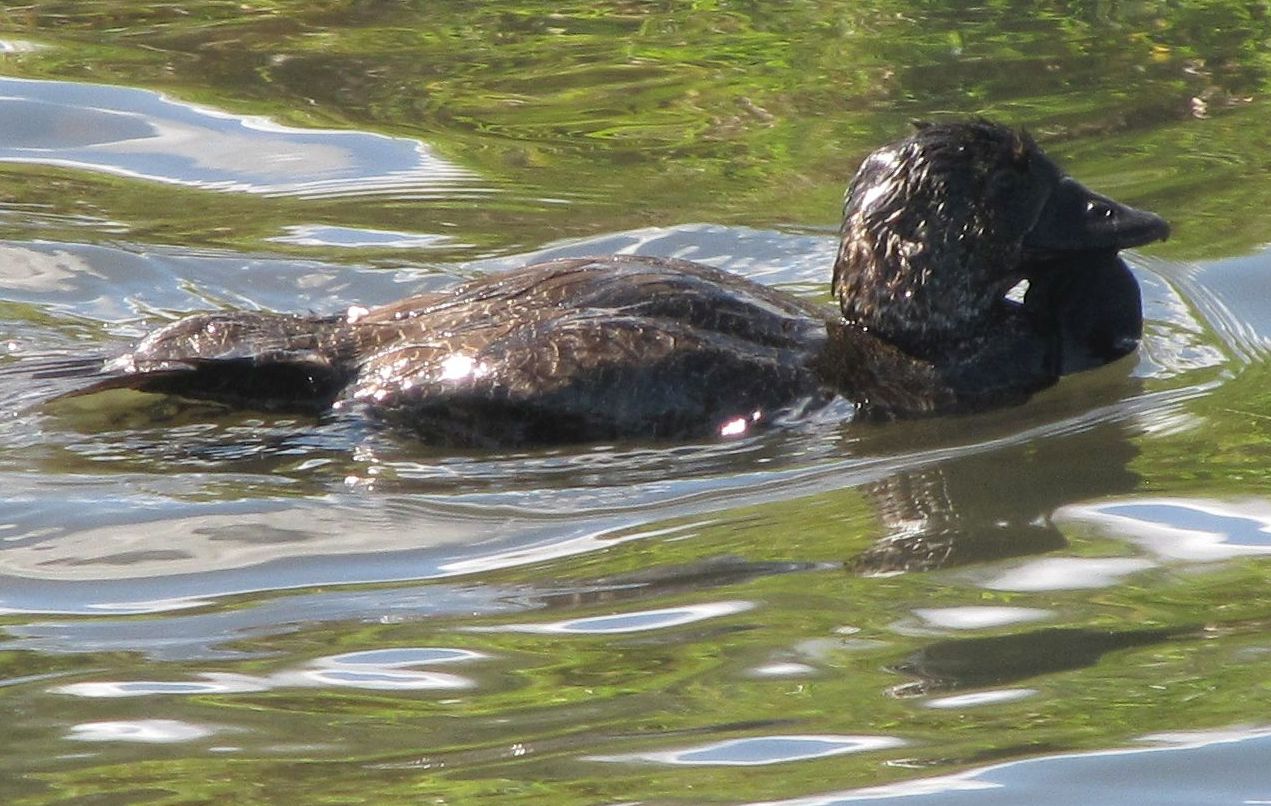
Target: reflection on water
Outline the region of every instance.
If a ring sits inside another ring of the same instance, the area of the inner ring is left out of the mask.
[[[964,606],[937,609],[921,608],[914,611],[924,622],[935,626],[954,629],[980,629],[1003,626],[1045,619],[1052,616],[1048,611],[1034,608],[979,606]]]
[[[1264,728],[1223,732],[1146,737],[1145,741],[1162,744],[1158,747],[1061,756],[996,765],[955,776],[922,779],[899,784],[779,801],[765,801],[766,806],[829,806],[859,802],[921,806],[929,803],[944,806],[1007,806],[1024,802],[1046,806],[1068,806],[1079,803],[1142,804],[1147,790],[1153,803],[1198,804],[1209,803],[1256,804],[1265,802],[1268,794],[1263,759],[1271,744],[1271,735]],[[1215,791],[1215,781],[1221,780],[1221,791]]]
[[[1006,591],[1039,591],[1073,589],[1093,589],[1111,587],[1119,583],[1127,581],[1127,577],[1153,567],[1154,563],[1145,559],[1117,558],[1047,558],[1027,562],[1008,570],[982,583],[987,588]]]
[[[436,156],[423,142],[364,133],[287,128],[263,118],[239,117],[176,101],[153,92],[102,85],[0,78],[0,161],[43,164],[107,172],[138,179],[191,185],[207,189],[269,194],[296,194],[314,197],[346,193],[371,194],[389,191],[441,192],[466,187],[473,174]]]
[[[903,740],[884,736],[763,736],[715,743],[691,748],[616,756],[595,756],[592,760],[614,762],[645,762],[676,765],[754,766],[823,758],[844,754],[896,748],[906,744]]]
[[[1127,467],[1137,452],[1121,423],[1097,423],[1085,430],[1059,438],[1038,438],[994,450],[950,458],[937,465],[897,474],[867,487],[888,533],[885,539],[855,559],[858,568],[865,573],[944,567],[1015,555],[1039,554],[1064,548],[1065,538],[1050,520],[1050,514],[1060,503],[1132,489],[1138,479]],[[1083,472],[1056,476],[1054,469],[1079,463]]]
[[[1087,522],[1123,535],[1150,553],[1166,561],[1218,561],[1243,556],[1271,554],[1271,509],[1266,502],[1259,500],[1245,502],[1199,501],[1180,499],[1130,499],[1095,505],[1066,507],[1057,514],[1061,517]]]
[[[980,691],[968,694],[931,698],[925,702],[926,707],[938,709],[963,710],[969,708],[984,707],[1009,703],[1035,696],[1038,692],[1034,689],[1020,688],[1009,688]]]
[[[628,611],[617,615],[572,619],[555,623],[512,624],[475,628],[482,631],[503,631],[516,632],[576,634],[618,634],[681,626],[705,619],[743,612],[752,608],[754,603],[744,602],[711,602],[680,608],[646,611]]]
[[[53,693],[90,698],[111,698],[162,695],[201,695],[265,691],[281,688],[343,688],[410,691],[467,689],[476,686],[475,681],[455,673],[416,669],[412,667],[437,664],[450,665],[481,661],[487,657],[481,653],[459,649],[435,648],[398,648],[348,653],[314,660],[307,668],[283,669],[265,677],[219,673],[203,673],[201,681],[96,681],[75,683],[50,689]]]
[[[66,738],[73,741],[94,742],[129,742],[166,744],[193,741],[211,736],[215,731],[209,727],[182,722],[177,720],[157,719],[140,719],[128,721],[95,722],[73,725]]]
[[[896,671],[918,679],[894,690],[897,695],[910,696],[951,689],[978,688],[1034,678],[1041,675],[1093,665],[1106,653],[1141,645],[1158,643],[1173,637],[1173,632],[1162,630],[1129,630],[1121,632],[1046,628],[1027,630],[1003,636],[959,638],[929,643],[896,667]]]
[[[286,233],[273,239],[279,242],[310,246],[326,246],[351,248],[364,247],[387,247],[404,249],[429,248],[450,244],[452,239],[444,235],[389,231],[318,225],[299,225],[288,227]]]

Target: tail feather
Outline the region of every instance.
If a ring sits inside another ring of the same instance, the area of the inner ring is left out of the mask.
[[[66,396],[77,396],[115,389],[130,389],[222,403],[236,407],[275,411],[317,412],[328,408],[350,379],[347,373],[325,362],[247,358],[212,359],[194,358],[155,369],[111,374]]]
[[[98,367],[94,381],[65,393],[60,397],[76,397],[114,389],[130,389],[222,403],[238,407],[280,411],[319,411],[329,406],[341,389],[351,380],[352,372],[342,319],[303,317],[282,314],[233,312],[194,315],[165,326],[145,337],[133,351]]]
[[[68,356],[56,355],[24,357],[0,365],[0,412],[12,413],[71,392],[82,387],[84,382],[99,375],[105,362],[105,356]]]
[[[0,366],[0,379],[7,379],[23,375],[34,380],[54,382],[61,381],[77,381],[101,372],[106,360],[106,356],[41,356],[41,357],[22,359]]]

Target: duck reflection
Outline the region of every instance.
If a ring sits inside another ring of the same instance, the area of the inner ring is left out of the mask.
[[[917,470],[898,473],[868,487],[886,536],[848,562],[848,568],[863,575],[926,570],[1052,551],[1066,546],[1066,540],[1050,519],[1050,513],[1064,504],[1133,490],[1139,477],[1126,467],[1138,450],[1126,439],[1121,424],[1107,422],[1080,433],[969,455]]]
[[[908,657],[891,670],[917,679],[890,690],[894,696],[919,696],[941,691],[977,689],[1010,684],[1042,675],[1094,666],[1106,653],[1161,643],[1184,633],[1177,629],[1104,630],[1069,628],[1047,628],[1007,635],[940,641],[929,644]]]

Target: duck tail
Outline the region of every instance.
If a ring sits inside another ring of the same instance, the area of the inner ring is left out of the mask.
[[[177,321],[146,336],[132,352],[99,365],[95,380],[60,397],[80,396],[112,389],[129,389],[221,403],[235,407],[277,411],[319,411],[326,408],[353,376],[346,321],[339,317],[309,317],[263,312],[229,312],[193,315]]]
[[[17,356],[0,365],[0,413],[9,416],[73,392],[100,374],[107,357],[101,354],[72,356],[46,355]]]

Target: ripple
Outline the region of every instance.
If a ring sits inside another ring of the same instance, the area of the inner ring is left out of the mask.
[[[446,664],[484,660],[490,656],[470,650],[428,647],[379,649],[348,653],[316,659],[305,668],[284,669],[269,675],[258,677],[228,673],[208,673],[201,675],[202,680],[180,681],[96,681],[76,683],[52,688],[51,692],[91,698],[119,698],[162,695],[200,695],[254,692],[286,688],[346,688],[380,690],[453,690],[476,688],[476,681],[456,674],[404,668],[426,664]]]
[[[634,254],[673,257],[719,267],[770,284],[806,286],[810,294],[824,293],[827,268],[832,265],[838,246],[838,239],[831,235],[782,233],[745,227],[710,224],[682,224],[671,227],[650,227],[591,237],[558,241],[530,253],[478,262],[473,266],[484,271],[506,270],[531,262],[606,254]]]
[[[1008,703],[1025,699],[1034,696],[1038,693],[1036,689],[1025,688],[975,692],[933,699],[923,703],[926,707],[936,709],[947,709],[951,710]]]
[[[1189,302],[1203,317],[1238,361],[1245,364],[1264,361],[1271,352],[1271,320],[1266,311],[1265,301],[1271,293],[1271,283],[1267,270],[1271,257],[1271,249],[1264,249],[1259,253],[1202,264],[1187,264],[1171,273],[1183,290]]]
[[[1157,566],[1154,562],[1145,559],[1127,558],[1047,558],[1023,564],[984,583],[985,588],[1023,592],[1101,588],[1115,586],[1124,577]]]
[[[4,259],[0,261],[0,287],[8,291],[26,291],[53,292],[73,289],[87,277],[102,278],[102,274],[93,268],[85,258],[62,248],[50,252],[18,245],[5,244],[0,247]]]
[[[264,691],[270,688],[268,681],[244,675],[225,673],[206,673],[201,681],[157,681],[151,680],[129,681],[98,681],[77,683],[51,688],[52,692],[87,698],[121,698],[162,695],[196,695],[238,693]]]
[[[1238,557],[1271,554],[1271,503],[1260,500],[1237,502],[1176,498],[1123,499],[1108,503],[1064,507],[1055,514],[1056,519],[1089,522],[1106,534],[1122,537],[1164,560],[1204,562],[1220,561]]]
[[[547,623],[523,624],[513,624],[471,627],[467,629],[476,632],[511,632],[553,634],[617,634],[669,628],[746,611],[754,607],[753,603],[742,601],[727,601],[653,610],[639,611],[602,616],[579,618]]]
[[[475,681],[458,675],[436,672],[377,669],[320,669],[297,672],[295,677],[288,675],[281,675],[275,680],[300,685],[377,690],[454,690],[476,688]]]
[[[856,802],[969,806],[1015,806],[1022,803],[1059,806],[1081,803],[1114,804],[1162,803],[1180,804],[1223,803],[1267,803],[1265,756],[1271,745],[1271,732],[1264,728],[1235,729],[1206,733],[1148,736],[1144,740],[1168,742],[1165,746],[1139,749],[1060,754],[1002,763],[954,774],[775,801],[752,802],[750,806],[829,806]],[[1220,754],[1209,750],[1223,744]]]
[[[71,82],[2,78],[0,88],[0,161],[54,165],[201,188],[262,194],[319,197],[351,195],[452,193],[458,186],[475,193],[474,174],[439,157],[424,143],[411,139],[359,132],[291,128],[262,117],[241,116],[177,101],[151,91]]]
[[[753,677],[762,678],[777,678],[800,677],[818,674],[818,669],[811,665],[799,662],[787,661],[785,662],[774,662],[753,668],[750,673]]]
[[[192,741],[212,735],[215,731],[206,727],[177,720],[163,719],[140,719],[142,720],[92,722],[73,725],[66,738],[75,741],[98,742],[125,742],[155,744],[169,744]]]
[[[307,246],[330,246],[348,248],[394,248],[407,249],[453,247],[458,245],[453,237],[439,234],[379,230],[327,225],[299,225],[285,228],[286,234],[269,239],[276,242]]]
[[[19,54],[30,53],[46,49],[48,46],[38,43],[22,40],[4,39],[0,41],[0,54]]]
[[[809,760],[845,754],[882,750],[904,746],[907,742],[896,737],[855,735],[773,735],[730,740],[683,749],[640,753],[585,757],[589,760],[608,762],[648,762],[673,765],[756,766]]]
[[[322,658],[315,662],[323,665],[337,668],[346,667],[359,667],[398,668],[426,664],[465,662],[488,659],[488,655],[476,651],[461,649],[424,647],[422,648],[400,648],[382,649],[353,652]]]
[[[1133,262],[1151,271],[1139,271],[1134,274],[1142,290],[1144,314],[1144,334],[1139,353],[1140,365],[1135,373],[1143,377],[1165,378],[1203,369],[1222,366],[1228,361],[1222,350],[1213,344],[1207,325],[1197,318],[1192,301],[1196,293],[1204,296],[1209,294],[1194,283],[1185,283],[1187,294],[1181,294],[1164,278],[1186,277],[1191,269],[1157,260],[1150,261],[1137,256]]]
[[[964,606],[943,608],[917,609],[912,611],[927,623],[934,626],[961,630],[991,628],[1042,620],[1052,616],[1053,612],[1045,609],[1001,606]]]
[[[406,668],[427,664],[451,664],[484,660],[490,657],[483,653],[461,649],[429,647],[404,647],[361,651],[315,659],[313,664],[316,668],[273,676],[276,682],[303,686],[311,685],[380,690],[452,690],[473,688],[477,685],[473,680],[456,674],[412,669]]]

